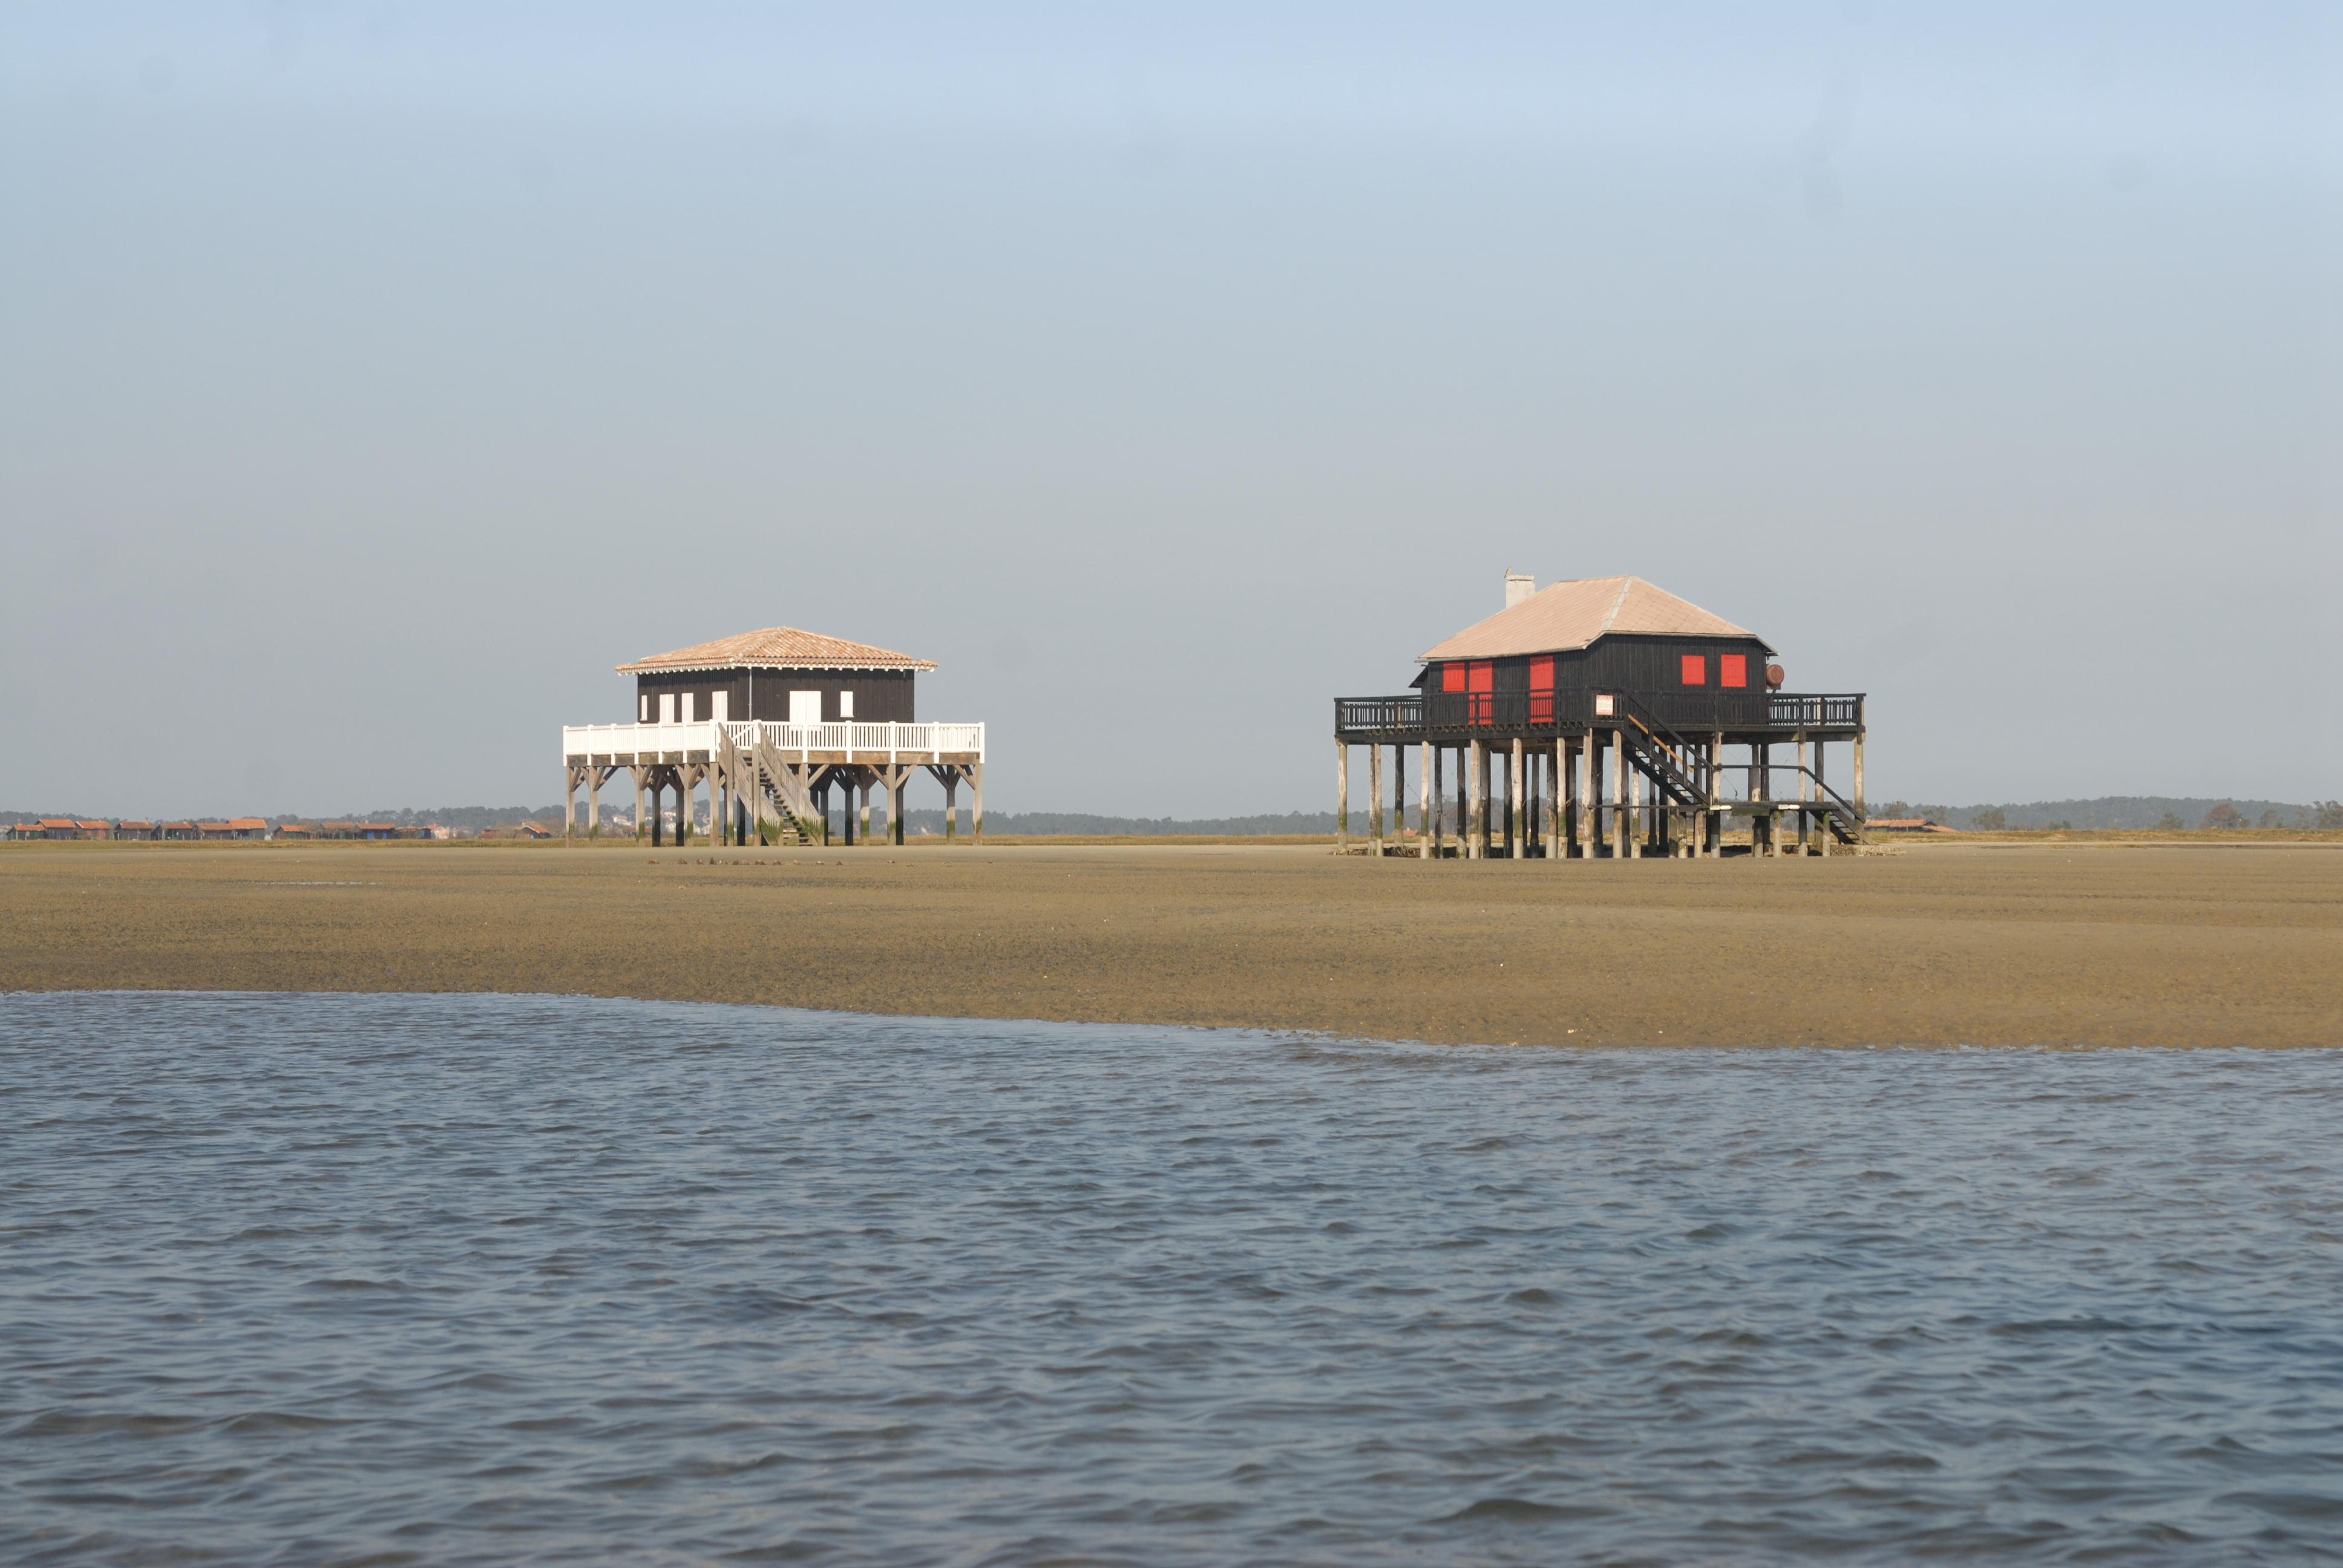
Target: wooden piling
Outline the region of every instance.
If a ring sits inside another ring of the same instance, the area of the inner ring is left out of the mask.
[[[1350,747],[1338,739],[1335,744],[1337,757],[1337,820],[1336,830],[1338,853],[1348,853],[1348,769]]]
[[[1427,739],[1421,743],[1419,757],[1419,854],[1422,859],[1432,859],[1436,852],[1436,830],[1433,818],[1437,795],[1433,785],[1434,749]]]
[[[1508,784],[1507,819],[1507,852],[1510,859],[1519,859],[1524,857],[1528,836],[1525,761],[1525,740],[1517,735],[1512,742]]]
[[[1477,740],[1467,740],[1464,748],[1468,800],[1467,858],[1477,859],[1485,855],[1485,769],[1483,745]]]
[[[1383,852],[1383,809],[1381,783],[1383,746],[1379,741],[1368,746],[1369,793],[1368,832],[1371,855],[1379,859]]]

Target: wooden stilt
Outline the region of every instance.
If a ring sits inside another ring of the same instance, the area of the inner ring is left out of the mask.
[[[980,844],[983,826],[983,806],[982,787],[983,763],[980,761],[971,765],[971,837],[973,841]]]
[[[1865,792],[1864,761],[1865,750],[1865,731],[1858,729],[1852,741],[1852,792],[1851,802],[1859,824],[1867,818]],[[1862,829],[1858,825],[1858,836]]]
[[[1420,859],[1431,859],[1436,852],[1436,830],[1434,820],[1437,796],[1433,784],[1433,767],[1434,749],[1428,739],[1422,742],[1419,756],[1419,804],[1418,825]]]
[[[1528,828],[1525,781],[1525,740],[1517,735],[1512,741],[1508,785],[1507,857],[1517,859],[1523,858],[1526,851]]]
[[[1336,830],[1338,853],[1347,853],[1348,840],[1348,769],[1350,747],[1338,739],[1335,744],[1337,756],[1337,795]]]
[[[1405,747],[1403,742],[1394,742],[1392,749],[1393,785],[1391,799],[1391,822],[1393,853],[1403,853],[1403,837],[1406,819],[1404,791],[1404,767]]]
[[[1808,775],[1807,735],[1801,729],[1795,736],[1798,775],[1798,798],[1801,807],[1798,816],[1796,851],[1800,858],[1806,856],[1813,814],[1804,809],[1809,800],[1816,798],[1813,781]],[[1817,760],[1820,747],[1817,742]]]
[[[1564,739],[1556,743],[1564,749],[1564,777],[1566,799],[1564,808],[1568,838],[1567,855],[1571,858],[1584,858],[1585,788],[1583,779],[1585,749],[1584,742]]]
[[[1368,831],[1371,855],[1380,859],[1383,851],[1382,783],[1383,746],[1379,741],[1368,745],[1369,792]]]
[[[1433,745],[1427,739],[1426,745],[1431,760],[1428,774],[1431,819],[1430,835],[1432,854],[1436,858],[1443,853],[1446,809],[1444,793],[1444,762],[1447,748]]]
[[[1721,804],[1721,785],[1723,739],[1722,732],[1715,732],[1710,739],[1705,771],[1707,819],[1704,831],[1704,841],[1708,854],[1715,858],[1722,858],[1723,818],[1716,808]]]
[[[1608,748],[1610,766],[1611,825],[1614,845],[1614,859],[1630,859],[1632,830],[1627,797],[1628,772],[1624,733],[1614,729],[1609,735]]]
[[[1627,807],[1627,827],[1628,858],[1639,859],[1644,857],[1648,835],[1645,803],[1647,796],[1644,779],[1633,757],[1623,745],[1621,759],[1624,778],[1624,790]]]
[[[1478,859],[1485,855],[1485,814],[1486,799],[1483,748],[1477,739],[1465,742],[1465,764],[1469,801],[1466,834],[1468,858]]]
[[[1457,753],[1457,860],[1472,860],[1472,788],[1463,778],[1469,769],[1464,765],[1464,747],[1454,749]]]

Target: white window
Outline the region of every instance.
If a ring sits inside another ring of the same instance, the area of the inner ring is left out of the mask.
[[[818,691],[792,690],[789,694],[789,723],[794,726],[807,726],[819,725],[821,721],[821,694]]]
[[[839,695],[839,704],[840,720],[851,720],[854,717],[854,698],[851,690],[842,690]]]
[[[675,695],[671,693],[660,693],[659,698],[659,723],[668,724],[675,722]]]
[[[729,720],[729,691],[719,690],[712,694],[713,711],[712,716],[717,722],[723,722]]]
[[[646,723],[649,722],[650,706],[650,699],[648,693],[639,694],[639,723]]]
[[[679,721],[687,724],[693,722],[697,699],[694,693],[685,692],[679,695]]]

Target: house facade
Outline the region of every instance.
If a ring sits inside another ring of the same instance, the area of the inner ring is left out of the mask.
[[[1504,608],[1422,652],[1409,694],[1336,699],[1338,830],[1348,835],[1351,748],[1367,746],[1370,842],[1383,847],[1384,750],[1391,750],[1393,819],[1404,820],[1405,750],[1418,749],[1419,852],[1442,854],[1445,771],[1453,761],[1460,853],[1466,857],[1586,858],[1725,853],[1725,824],[1736,814],[1750,819],[1750,853],[1781,853],[1785,819],[1795,827],[1798,852],[1855,841],[1861,831],[1865,697],[1860,693],[1788,693],[1774,648],[1757,634],[1634,576],[1564,580],[1539,592],[1530,578],[1507,572]],[[1851,745],[1851,797],[1826,782],[1825,746],[1835,741]]]

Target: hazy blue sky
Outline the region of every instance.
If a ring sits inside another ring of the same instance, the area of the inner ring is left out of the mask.
[[[560,724],[628,718],[624,658],[759,626],[789,623],[930,656],[921,715],[991,723],[993,807],[1192,816],[1331,805],[1330,698],[1400,689],[1419,650],[1501,605],[1501,574],[1644,576],[1767,637],[1797,688],[1871,693],[1873,795],[1960,800],[2156,791],[2297,799],[2343,794],[2343,14],[2331,5],[927,7],[73,5],[0,9],[0,807],[123,811],[277,811],[554,799]]]

